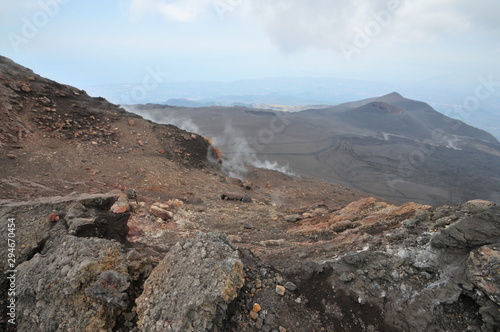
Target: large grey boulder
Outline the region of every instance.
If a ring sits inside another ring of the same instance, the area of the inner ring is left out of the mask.
[[[458,249],[478,247],[484,245],[499,242],[500,238],[500,207],[493,207],[481,213],[468,216],[461,219],[457,222],[451,225],[442,231],[432,239],[432,245],[437,248],[458,248]]]
[[[226,316],[227,304],[237,297],[239,289],[244,285],[243,264],[239,257],[238,252],[230,245],[225,236],[211,233],[198,235],[194,238],[175,245],[153,271],[145,284],[143,293],[137,300],[138,326],[141,331],[172,331],[187,332],[220,331],[221,322]]]
[[[130,283],[125,257],[121,246],[118,242],[95,238],[80,238],[68,235],[48,240],[42,252],[37,254],[31,259],[21,264],[18,268],[18,331],[110,331],[114,326],[118,315],[122,313],[126,307],[127,293]]]
[[[131,310],[128,305],[130,301],[128,294],[131,281],[129,271],[136,273],[126,260],[127,228],[128,213],[119,214],[108,211],[119,196],[115,194],[82,194],[62,197],[51,197],[23,202],[8,202],[0,205],[0,227],[3,234],[12,233],[15,245],[12,251],[0,250],[0,266],[3,271],[16,270],[8,275],[15,278],[16,316],[17,331],[112,331],[121,313]],[[6,293],[11,284],[11,279],[1,278],[0,285],[1,291]],[[2,318],[7,317],[5,312],[7,296],[0,299]],[[8,254],[14,255],[16,261],[12,266],[8,264]],[[0,329],[13,327],[0,320]],[[142,268],[141,264],[136,264],[135,271]]]

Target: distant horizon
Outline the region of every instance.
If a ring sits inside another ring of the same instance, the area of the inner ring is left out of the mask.
[[[458,1],[438,0],[315,1],[301,0],[252,1],[238,0],[124,0],[116,1],[27,0],[4,2],[0,5],[0,48],[5,56],[45,77],[86,90],[94,86],[131,84],[131,91],[120,91],[119,95],[135,95],[130,99],[159,100],[152,93],[145,97],[141,86],[150,92],[163,84],[184,86],[194,82],[224,84],[231,90],[231,85],[245,85],[240,81],[276,78],[292,81],[303,77],[360,81],[356,93],[372,96],[391,91],[397,91],[410,98],[432,103],[444,113],[458,112],[474,125],[500,133],[500,4],[498,0]],[[288,91],[294,95],[304,96],[325,95],[332,90],[316,85]],[[197,95],[195,91],[169,89],[170,95],[178,97]],[[101,89],[105,97],[113,97],[112,93]],[[224,95],[218,92],[210,97]]]
[[[251,1],[207,0],[126,0],[117,2],[54,0],[28,0],[19,2],[3,2],[0,9],[0,47],[4,55],[19,63],[34,69],[41,74],[67,84],[78,86],[140,82],[147,73],[149,68],[159,68],[171,82],[200,81],[221,81],[228,82],[244,79],[261,79],[265,77],[335,77],[365,80],[423,80],[450,74],[481,75],[493,74],[500,81],[500,23],[497,18],[500,13],[500,2],[493,0],[479,0],[473,3],[465,1],[425,0],[416,2],[405,0],[379,0],[368,3],[358,1],[342,2],[312,2],[304,0]]]
[[[332,105],[385,95],[396,92],[406,98],[426,102],[440,113],[463,121],[471,125],[487,131],[500,139],[500,94],[496,90],[487,98],[479,98],[475,96],[476,92],[488,93],[487,81],[493,77],[483,76],[451,75],[446,78],[450,83],[445,85],[443,76],[420,81],[410,80],[396,82],[353,79],[298,77],[272,77],[261,79],[243,79],[226,82],[206,81],[161,82],[151,90],[143,91],[144,86],[140,83],[116,84],[106,84],[84,87],[92,96],[102,96],[115,103],[128,104],[164,103],[172,99],[182,99],[196,101],[203,103],[213,102],[228,106],[238,103],[249,104],[273,104],[293,106],[322,105]],[[263,84],[270,81],[274,84],[271,87]],[[140,98],[134,99],[134,89]],[[261,97],[257,102],[254,97]]]
[[[146,73],[141,82],[112,83],[81,86],[58,80],[22,63],[19,63],[39,75],[63,84],[67,84],[86,91],[92,96],[105,98],[114,103],[124,105],[130,104],[165,103],[171,100],[190,100],[194,102],[209,103],[225,106],[240,104],[256,107],[263,105],[306,106],[315,105],[332,105],[385,95],[396,92],[406,98],[426,102],[439,112],[490,133],[500,140],[500,90],[500,84],[492,75],[475,77],[471,75],[440,75],[423,80],[364,80],[357,78],[345,78],[301,76],[293,77],[268,77],[260,79],[245,78],[227,81],[165,81],[166,75],[159,67],[146,67]],[[288,84],[302,82],[320,84],[321,89],[332,88],[331,84],[337,84],[337,88],[332,95],[318,93],[307,97],[307,92],[315,87],[305,84],[288,91],[273,91],[272,89],[283,89],[283,83]],[[260,82],[271,82],[276,85],[255,92],[255,84],[262,88]],[[232,92],[238,84],[243,85],[238,92]],[[251,98],[260,97],[266,101],[256,101]],[[173,93],[168,87],[174,87],[178,94]],[[245,83],[252,85],[251,89],[245,88]],[[188,107],[198,107],[207,105],[191,105]],[[207,87],[211,94],[205,95]],[[442,84],[446,80],[451,84]],[[276,99],[265,99],[272,97]]]

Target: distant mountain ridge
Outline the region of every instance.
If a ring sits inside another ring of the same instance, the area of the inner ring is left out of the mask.
[[[289,77],[239,80],[230,82],[163,82],[155,89],[148,89],[146,94],[138,98],[132,93],[134,89],[142,87],[141,83],[131,84],[108,84],[84,87],[92,96],[102,96],[114,103],[123,105],[152,103],[191,107],[228,106],[244,105],[248,107],[261,108],[275,104],[287,106],[320,105],[332,105],[384,95],[389,91],[397,91],[412,99],[425,101],[440,113],[464,121],[468,124],[487,131],[500,140],[500,95],[496,93],[483,100],[474,109],[466,108],[465,101],[474,94],[474,89],[482,82],[477,76],[463,77],[458,74],[419,81],[392,81],[382,79],[381,81],[315,77]]]
[[[283,165],[288,165],[293,172],[313,176],[401,202],[412,201],[428,204],[462,203],[470,199],[479,198],[500,201],[500,178],[497,173],[500,168],[500,143],[493,135],[441,114],[426,103],[408,99],[395,92],[386,95],[319,109],[313,109],[290,113],[241,107],[222,107],[188,108],[159,105],[135,105],[132,111],[159,122],[174,123],[182,127],[184,123],[203,135],[213,137],[225,155],[237,158],[260,158]]]
[[[444,132],[448,134],[465,137],[469,137],[486,141],[492,143],[499,143],[497,139],[492,135],[483,130],[468,125],[458,120],[452,119],[436,111],[429,105],[423,102],[407,99],[395,92],[382,96],[344,104],[322,110],[320,113],[324,114],[329,113],[340,114],[342,119],[360,128],[376,131],[381,131],[383,125],[394,134],[407,135],[413,138],[424,139],[429,138],[433,131]]]
[[[297,106],[282,104],[257,103],[232,102],[229,100],[226,102],[220,102],[200,100],[196,100],[181,98],[173,98],[175,99],[170,99],[165,102],[160,104],[172,106],[191,107],[205,107],[220,106],[233,107],[238,106],[251,108],[264,109],[268,109],[277,111],[296,112],[314,108],[319,108],[319,109],[332,107],[329,105],[299,105]]]

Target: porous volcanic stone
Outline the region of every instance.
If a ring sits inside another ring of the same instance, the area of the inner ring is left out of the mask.
[[[244,283],[243,265],[236,250],[231,246],[224,235],[210,233],[201,234],[183,243],[176,244],[153,271],[145,284],[143,293],[137,300],[138,326],[141,331],[217,331],[221,321],[225,318],[228,303],[233,300]]]

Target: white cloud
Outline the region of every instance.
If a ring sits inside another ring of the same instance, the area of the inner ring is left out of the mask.
[[[157,0],[132,0],[130,6],[130,12],[133,18],[137,19],[146,14],[159,14],[172,21],[187,22],[193,21],[200,17],[206,10],[210,0],[177,0],[173,1]]]
[[[257,27],[261,27],[275,46],[286,53],[298,52],[311,49],[340,51],[340,44],[345,43],[353,44],[360,33],[370,34],[370,43],[375,42],[380,45],[393,45],[397,43],[431,43],[441,38],[454,37],[466,32],[482,33],[483,37],[490,34],[500,37],[500,1],[495,0],[424,0],[340,0],[182,0],[130,0],[130,11],[134,18],[153,13],[160,14],[170,21],[193,22],[205,15],[220,16],[222,10],[224,15],[230,14],[250,21]]]
[[[339,1],[323,0],[312,1],[308,0],[256,0],[245,2],[248,13],[262,25],[272,41],[283,51],[290,52],[311,48],[333,50],[337,50],[342,42],[352,43],[360,31],[374,31],[374,38],[379,43],[414,43],[431,42],[441,37],[456,36],[468,31],[488,33],[499,29],[500,2],[493,0],[479,0],[472,2],[465,0],[376,0],[372,1],[350,0]],[[385,16],[389,8],[397,8],[390,17]],[[378,21],[380,27],[375,27]]]
[[[414,0],[412,1],[406,1],[401,8],[396,17],[391,33],[397,41],[414,42],[427,42],[432,41],[441,36],[445,36],[456,35],[471,28],[471,22],[465,13],[461,11],[457,4],[461,1],[453,0]]]
[[[20,18],[24,16],[29,17],[32,12],[39,7],[37,1],[31,0],[27,0],[25,1],[2,1],[1,5],[0,18],[1,22],[5,24],[5,23],[18,22]]]
[[[378,0],[367,3],[359,0],[345,1],[318,0],[313,2],[302,0],[278,0],[272,1],[258,0],[250,3],[252,15],[263,25],[270,38],[281,49],[285,51],[298,51],[305,48],[329,49],[338,47],[341,42],[354,38],[356,29],[362,28],[364,23],[370,19],[370,11],[374,8],[380,8],[384,1]]]

